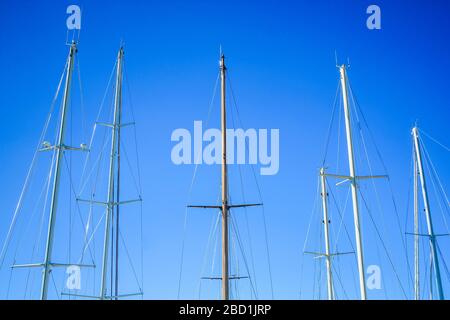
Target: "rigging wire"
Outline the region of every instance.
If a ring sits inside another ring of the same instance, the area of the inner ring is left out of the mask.
[[[88,216],[84,234],[83,245],[79,259],[78,258],[79,264],[83,262],[86,251],[88,248],[94,262],[96,249],[95,242],[95,235],[106,214],[106,209],[101,216],[97,224],[93,229],[89,238],[89,233],[90,227],[94,220],[94,209],[93,211],[95,197],[97,189],[97,185],[101,170],[105,149],[110,140],[110,135],[107,135],[107,130],[104,130],[102,141],[102,146],[100,149],[99,155],[92,165],[92,167],[87,176],[85,176],[88,163],[90,163],[91,153],[92,148],[96,134],[96,131],[111,84],[114,72],[116,70],[117,60],[116,60],[111,71],[105,91],[101,101],[100,105],[92,131],[89,143],[88,152],[85,159],[80,179],[78,195],[82,194],[89,181],[91,181],[91,191],[89,195],[90,202]],[[93,287],[92,285],[93,295],[95,295],[96,285],[96,273],[93,271]],[[109,118],[112,119],[112,108],[110,108],[110,113]],[[91,180],[91,175],[95,172],[95,178]],[[92,241],[93,252],[91,252],[90,245]],[[112,94],[111,99],[111,106],[114,98]]]
[[[350,95],[351,95],[354,108],[358,110],[361,117],[365,126],[367,130],[373,146],[385,173],[389,176],[389,172],[381,154],[380,150],[377,145],[373,134],[370,128],[360,105],[358,101],[356,96],[354,95],[350,80],[348,80],[349,88]],[[407,252],[406,241],[404,235],[402,234],[401,227],[400,219],[398,210],[394,195],[392,184],[389,178],[388,183],[389,188],[396,219],[396,223],[397,223],[402,245],[403,246],[404,256],[407,267],[410,282],[412,278],[411,268],[408,257]],[[367,157],[367,150],[365,146],[365,141],[362,136],[363,144]],[[377,200],[381,209],[378,193],[376,190]],[[369,170],[372,171],[371,166],[369,161]],[[374,189],[377,190],[374,183],[372,180]],[[359,113],[355,112],[356,117]],[[358,125],[360,125],[359,118],[358,120]]]
[[[399,284],[403,294],[404,294],[405,298],[407,298],[407,295],[405,290],[404,289],[399,276],[396,270],[392,260],[390,256],[385,243],[373,218],[373,216],[362,193],[360,191],[359,193],[363,202],[374,227],[374,229],[383,247],[387,257]]]
[[[201,294],[202,276],[206,267],[207,257],[207,253],[210,249],[212,243],[213,245],[216,241],[217,230],[219,223],[221,215],[221,214],[220,210],[216,215],[214,220],[214,215],[211,216],[212,222],[211,220],[211,225],[207,243],[205,250],[203,262],[200,274],[199,281],[198,296],[199,300],[201,298]],[[213,256],[213,260],[214,260],[215,248],[215,246],[213,246],[214,252]],[[215,219],[215,224],[214,222]]]
[[[119,232],[120,239],[125,250],[128,261],[130,265],[137,285],[139,289],[139,293],[142,294],[143,294],[143,290],[138,276],[136,270],[132,261],[131,256],[124,240],[121,229]]]
[[[100,118],[107,95],[109,91],[109,88],[111,84],[114,73],[116,69],[117,63],[117,59],[114,64],[113,68],[110,74],[108,82],[102,99],[100,105],[93,128],[91,136],[89,143],[89,150],[91,150],[97,127],[98,122]],[[84,188],[81,183],[84,179],[85,172],[90,156],[90,152],[88,152],[84,163],[82,173],[80,177],[80,185],[79,189],[81,193],[83,189],[85,189]]]
[[[337,252],[337,248],[338,242],[342,228],[343,227],[350,245],[353,251],[355,253],[355,249],[351,240],[350,234],[348,230],[344,221],[344,217],[346,210],[349,198],[350,192],[350,188],[348,188],[346,199],[344,203],[344,205],[342,209],[340,209],[336,198],[328,181],[327,179],[326,181],[327,187],[328,185],[327,192],[331,195],[340,219],[339,225],[338,234],[336,238],[334,251]]]
[[[40,195],[29,221],[27,228],[27,232],[23,233],[20,237],[19,242],[16,247],[13,260],[15,263],[17,255],[20,248],[20,244],[23,238],[23,234],[28,234],[28,231],[31,226],[32,222],[34,218],[35,211],[37,211],[37,206],[40,201],[41,196],[45,193],[45,197],[44,204],[41,215],[39,226],[37,237],[37,241],[34,242],[31,256],[30,261],[34,261],[35,254],[38,243],[40,243],[44,221],[44,218],[47,207],[48,198],[50,190],[50,183],[53,170],[54,161],[55,157],[55,152],[53,155],[51,163],[51,167],[48,174],[46,183],[44,183],[43,188]],[[24,299],[26,295],[28,285],[28,281],[30,276],[31,271],[29,268],[27,275],[26,286],[24,292]],[[14,270],[11,268],[11,272]]]
[[[64,152],[63,156],[65,165],[66,165],[67,173],[69,177],[69,181],[70,189],[69,191],[72,191],[72,193],[75,197],[77,196],[74,187],[73,180],[71,174],[70,168],[68,163],[67,162],[66,156]],[[84,221],[82,216],[80,207],[78,202],[76,202],[77,213],[78,213],[81,224],[84,230],[86,230],[86,226],[87,226]],[[91,256],[92,261],[94,261],[91,249],[88,247],[89,248],[89,252]]]
[[[302,298],[303,276],[303,271],[305,255],[307,245],[311,228],[313,217],[317,212],[319,193],[320,195],[320,178],[321,177],[317,176],[317,184],[316,182],[317,187],[316,192],[316,196],[314,201],[312,210],[309,217],[309,221],[307,230],[303,246],[301,263],[300,272],[300,287],[299,296],[300,300]]]
[[[436,171],[434,171],[434,167],[428,154],[423,143],[422,142],[423,149],[425,152],[425,164],[428,170],[431,174],[430,175],[434,193],[437,201],[436,201],[439,206],[447,233],[448,234],[450,235],[450,232],[448,224],[444,214],[445,211],[448,212],[448,208],[444,211],[441,201],[439,201],[439,191],[444,190],[442,189],[438,189],[435,184],[440,184],[439,178],[438,177]],[[441,199],[444,201],[448,204],[447,200]],[[447,197],[445,195],[445,190],[443,196],[443,197]],[[439,186],[442,187],[442,185]],[[437,180],[436,182],[434,181]]]
[[[415,164],[414,161],[414,145],[412,145],[411,148],[411,156],[409,169],[408,187],[406,205],[405,222],[404,227],[405,233],[407,229],[408,231],[408,221],[410,209],[411,195],[411,191],[413,184],[412,182],[415,170],[414,169]],[[405,235],[405,243],[406,257],[408,261],[410,260],[408,242],[406,239],[406,233]],[[409,285],[409,289],[411,289],[411,285],[409,281],[408,283]],[[415,227],[413,224],[413,228],[416,228]],[[415,283],[415,279],[413,279],[414,281]],[[414,224],[414,220],[413,223]]]
[[[32,176],[34,172],[35,162],[36,162],[38,153],[47,132],[48,127],[50,123],[56,102],[66,71],[68,67],[68,59],[67,59],[57,87],[56,92],[50,106],[50,109],[48,114],[34,153],[29,169],[26,176],[25,181],[20,194],[19,199],[14,212],[7,234],[0,253],[0,270],[2,267],[4,262],[5,256],[9,246],[11,240],[12,234],[16,224],[17,219],[22,207],[24,197],[28,189],[30,182]]]
[[[217,239],[217,230],[219,222],[221,215],[221,211],[219,210],[216,215],[211,215],[210,230],[209,229],[208,239],[204,251],[203,257],[203,261],[200,273],[198,280],[199,280],[198,287],[198,298],[201,299],[201,292],[202,278],[205,272],[208,252],[210,251],[211,245],[214,245],[213,248],[214,253],[212,257],[214,265],[215,253],[215,243]],[[218,188],[217,204],[220,200],[220,184]],[[212,266],[211,274],[213,274],[214,268]]]
[[[447,151],[450,151],[450,148],[445,145],[437,140],[427,133],[422,129],[419,130],[419,131],[431,140],[443,148]]]
[[[254,280],[256,293],[258,290],[256,275],[256,271],[255,267],[253,250],[252,245],[252,239],[250,231],[247,207],[243,207],[245,221],[246,231],[249,243],[249,247],[251,264],[253,272],[252,276]],[[240,165],[238,165],[239,178],[240,184],[242,203],[247,203],[245,194],[243,177],[242,170]],[[237,107],[234,104],[235,108],[231,107],[231,115],[233,127],[236,128],[235,118],[233,110]],[[233,98],[234,100],[234,95]]]
[[[349,298],[345,289],[345,287],[341,278],[340,274],[337,270],[334,263],[333,265],[332,263],[332,268],[333,268],[335,272],[332,274],[336,275],[339,283],[343,292],[345,298],[348,299],[350,299]],[[336,296],[336,291],[335,294]]]
[[[425,166],[427,167],[427,171],[430,172],[431,180],[433,186],[433,190],[442,215],[442,217],[447,233],[446,235],[450,235],[449,227],[446,219],[444,213],[441,202],[439,200],[439,191],[443,192],[442,196],[446,197],[445,192],[443,189],[436,171],[424,143],[422,140],[422,145],[424,153],[425,161]],[[444,265],[445,270],[447,273],[447,277],[449,276],[447,267],[446,262],[443,255],[441,254],[438,242],[435,243],[438,249],[438,254],[440,254],[442,258],[441,261]],[[436,184],[440,184],[440,189],[436,188]],[[446,203],[449,202],[445,199]],[[433,259],[433,263],[437,263],[434,261]],[[437,283],[437,277],[436,279],[436,285]]]
[[[256,299],[258,299],[258,295],[256,291],[255,292],[255,287],[252,280],[250,271],[247,260],[244,253],[244,248],[241,240],[239,231],[235,221],[234,215],[230,215],[231,225],[236,237],[243,259],[244,265],[249,276],[249,280],[251,289],[255,295]]]
[[[268,235],[267,227],[265,209],[262,205],[262,213],[264,230],[265,246],[267,255],[267,259],[269,275],[271,294],[272,299],[274,299],[273,281],[271,265],[271,260],[270,255]],[[244,126],[239,113],[239,109],[238,109],[234,92],[230,75],[230,72],[228,72],[228,81],[232,98],[235,108],[238,120],[241,126],[244,128]],[[251,165],[252,174],[256,185],[259,197],[260,202],[263,203],[263,199],[261,189],[258,182],[253,165]]]
[[[144,241],[143,236],[144,238],[143,231],[143,204],[141,200],[140,205],[140,251],[141,259],[140,264],[141,272],[142,290],[144,290],[144,264],[143,251],[144,253],[143,245]],[[133,125],[134,141],[137,170],[139,193],[139,197],[142,198],[142,184],[140,164],[140,159],[138,143],[138,138],[136,125]],[[130,86],[130,82],[128,76],[127,68],[125,66],[125,58],[123,64],[124,68],[124,77],[128,94],[127,96],[130,107],[132,121],[135,123],[135,119],[134,106],[132,98]]]
[[[427,164],[428,164],[430,168],[429,170],[432,174],[432,178],[434,178],[439,186],[439,189],[435,188],[440,192],[443,199],[445,201],[447,210],[446,210],[450,215],[449,209],[449,205],[450,203],[442,183],[440,179],[436,169],[433,163],[425,145],[422,139],[422,145],[425,152],[425,156],[427,160]]]
[[[340,81],[338,81],[338,83],[337,87],[333,104],[332,114],[330,119],[328,128],[327,132],[327,139],[326,139],[324,155],[322,162],[322,167],[326,166],[325,165],[326,160],[328,152],[328,149],[331,137],[331,133],[333,125],[333,121],[335,116],[335,113],[337,105],[338,97],[339,97]]]
[[[178,286],[177,299],[180,299],[181,288],[182,272],[184,259],[185,241],[187,230],[187,220],[188,210],[187,205],[185,209],[183,228],[182,244],[180,262],[180,269],[179,273]],[[213,91],[212,97],[210,101],[208,113],[207,117],[206,126],[208,126],[212,109],[212,106],[214,102],[216,94],[218,82],[219,82],[220,72],[217,75],[216,80]],[[199,153],[195,162],[195,166],[188,193],[187,202],[189,204],[190,199],[198,168],[199,158],[202,155]]]
[[[354,117],[353,117],[356,121],[357,126],[359,135],[361,139],[360,138],[361,149],[364,150],[365,160],[368,166],[370,176],[374,176],[372,165],[368,153],[366,144],[362,130],[361,124],[358,115],[352,90],[349,84],[350,91],[350,95],[352,99],[354,110]],[[376,200],[379,212],[381,215],[382,226],[384,230],[385,235],[388,234],[385,222],[384,212],[382,208],[379,194],[377,189],[375,183],[374,179],[371,179],[371,184],[373,188],[376,198]],[[376,250],[379,262],[381,258],[378,245],[376,246]],[[387,293],[387,289],[383,290],[386,299],[388,299]],[[400,227],[400,221],[398,218],[398,224]],[[401,232],[399,236],[403,239]],[[361,189],[361,184],[360,187]]]

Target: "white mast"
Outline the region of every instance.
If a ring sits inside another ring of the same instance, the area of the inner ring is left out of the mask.
[[[332,277],[331,258],[330,248],[329,229],[329,224],[330,222],[328,216],[328,207],[327,203],[328,195],[326,188],[326,182],[325,169],[321,167],[320,171],[321,181],[321,194],[322,198],[323,218],[324,227],[325,247],[325,254],[327,274],[327,282],[328,300],[334,300],[333,283]]]
[[[63,100],[57,145],[54,147],[56,154],[56,161],[54,178],[48,227],[45,255],[43,266],[43,270],[41,290],[41,294],[40,296],[42,300],[46,300],[48,296],[48,287],[50,274],[52,266],[52,255],[54,232],[58,200],[61,171],[61,161],[66,147],[64,143],[64,138],[66,126],[66,118],[70,95],[70,91],[75,55],[77,51],[76,43],[72,42],[69,53],[67,65],[67,69]]]
[[[413,127],[412,131],[415,153],[415,159],[421,184],[423,201],[427,224],[428,230],[428,237],[429,237],[432,262],[435,274],[437,287],[438,291],[438,296],[440,300],[444,300],[444,295],[443,291],[438,257],[436,245],[436,236],[434,233],[431,214],[430,209],[427,189],[425,177],[423,169],[421,154],[421,148],[419,139],[419,135],[417,127]]]
[[[354,218],[355,234],[357,254],[357,261],[359,274],[360,296],[361,300],[366,300],[366,291],[364,262],[360,220],[359,213],[357,187],[357,183],[354,160],[352,136],[351,126],[350,111],[348,100],[346,67],[343,65],[339,66],[343,101],[345,118],[346,135],[347,141],[348,157],[351,188],[353,208]]]
[[[420,276],[419,261],[419,225],[418,200],[419,202],[418,195],[418,167],[416,158],[414,155],[414,272],[415,270],[414,279],[414,294],[415,300],[420,300],[420,279],[419,274]]]
[[[100,292],[100,299],[104,299],[106,298],[108,257],[111,222],[114,208],[116,205],[114,197],[115,183],[114,179],[116,156],[117,158],[117,143],[118,131],[121,125],[120,122],[120,117],[122,106],[122,73],[123,49],[121,46],[118,54],[117,63],[114,110],[114,117],[112,127],[111,147],[110,158],[108,188],[108,196],[105,220],[105,228],[103,252],[102,267],[102,274]]]

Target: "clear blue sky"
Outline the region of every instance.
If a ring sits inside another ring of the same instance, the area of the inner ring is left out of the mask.
[[[388,169],[403,228],[406,216],[410,171],[411,147],[410,130],[416,119],[425,131],[446,144],[450,144],[448,132],[450,97],[448,87],[450,22],[448,1],[323,1],[164,1],[77,1],[83,11],[79,56],[83,88],[86,126],[83,133],[75,131],[74,141],[89,136],[121,41],[125,41],[126,65],[137,123],[144,204],[144,282],[145,298],[177,298],[184,216],[193,166],[175,166],[170,159],[172,131],[177,128],[192,128],[194,120],[206,120],[209,103],[217,74],[219,44],[224,48],[241,118],[248,128],[280,128],[280,172],[274,176],[257,176],[265,205],[275,298],[295,299],[299,297],[302,264],[304,268],[302,298],[313,298],[313,272],[312,257],[301,255],[316,192],[317,171],[321,163],[338,75],[335,65],[335,49],[342,63],[351,57],[350,80]],[[65,9],[73,1],[2,1],[0,5],[0,109],[2,145],[0,155],[0,199],[2,206],[0,217],[0,238],[4,238],[67,55]],[[181,298],[198,298],[197,287],[213,212],[189,211],[181,292]],[[261,209],[249,209],[259,298],[271,298],[265,251]],[[192,202],[215,203],[219,186],[219,167],[201,167],[191,197]],[[448,153],[428,142],[428,149],[444,185],[449,186]],[[366,27],[366,7],[374,2],[382,8],[382,30],[369,31]],[[411,297],[402,250],[398,243],[387,241],[406,289]],[[374,255],[368,254],[367,264],[381,264],[385,275],[383,289],[395,280],[385,258],[380,263]],[[10,270],[0,270],[0,295],[4,296]],[[240,200],[239,180],[236,175],[231,178],[231,196]],[[366,249],[370,252],[382,246],[367,235]],[[247,201],[258,201],[254,185],[249,184]],[[388,206],[383,223],[392,226],[393,212]],[[217,100],[211,122],[216,128],[219,124]],[[349,297],[357,297],[352,282],[347,278]],[[399,290],[387,288],[389,297],[403,297]],[[130,242],[131,253],[138,257],[138,241]],[[217,298],[217,287],[210,293],[202,292],[202,297]],[[370,297],[385,297],[382,292],[369,292]],[[132,275],[123,275],[123,282],[132,282]],[[19,296],[22,285],[10,289]],[[448,278],[444,276],[447,295],[450,289]],[[448,252],[449,240],[443,240],[443,248]],[[438,224],[436,232],[445,233],[444,227]],[[410,253],[413,239],[407,237]],[[353,236],[352,224],[349,219],[348,229]],[[254,179],[247,171],[246,181]],[[62,217],[65,201],[60,202]],[[309,242],[310,250],[318,246]],[[26,274],[18,270],[18,278]],[[242,284],[245,293],[249,285]]]

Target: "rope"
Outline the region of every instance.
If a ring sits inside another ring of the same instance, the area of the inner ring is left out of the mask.
[[[327,189],[328,193],[332,195],[332,198],[340,218],[339,228],[338,231],[338,235],[335,242],[335,246],[334,251],[337,252],[337,248],[339,237],[340,239],[340,233],[343,226],[351,247],[354,252],[356,250],[353,246],[350,235],[345,223],[344,222],[344,215],[342,212],[346,213],[346,210],[350,193],[350,188],[348,188],[346,199],[344,203],[344,206],[341,213],[337,201],[331,188],[330,187],[328,180],[326,180],[326,183],[328,187]]]
[[[135,145],[135,150],[137,165],[137,172],[138,178],[139,194],[143,193],[142,192],[141,179],[140,164],[140,160],[138,144],[137,131],[136,125],[134,125],[133,128],[134,137]],[[128,93],[128,100],[129,102],[131,115],[133,123],[135,122],[134,107],[132,100],[130,85],[127,70],[125,67],[125,59],[124,62],[124,78],[125,80]]]
[[[270,282],[271,293],[272,299],[274,299],[273,280],[270,260],[271,262],[270,256],[268,236],[266,219],[265,210],[264,206],[262,206],[262,213],[264,229],[265,243],[267,258],[268,267]],[[243,128],[244,128],[239,112],[237,105],[233,88],[231,78],[228,71],[229,86],[232,98],[235,108],[238,120]],[[263,203],[263,199],[261,189],[258,182],[253,165],[250,165],[253,175],[254,180],[256,184],[260,201]]]
[[[412,182],[414,173],[414,147],[412,144],[411,149],[411,156],[409,169],[408,187],[406,205],[406,212],[405,217],[404,230],[408,230],[408,221],[410,209],[411,195],[411,191],[413,184]],[[406,257],[409,262],[410,259],[409,252],[408,241],[406,241],[406,236],[405,234],[405,239]],[[413,293],[414,291],[414,286],[416,285],[411,285],[409,281],[408,283],[409,285],[409,289],[413,288]],[[413,229],[414,227],[414,218],[413,220]],[[414,254],[413,259],[415,255],[416,254]],[[415,284],[415,281],[413,278],[414,282]]]
[[[386,254],[390,264],[396,277],[402,291],[406,299],[408,297],[407,296],[402,284],[399,276],[396,270],[392,260],[390,256],[384,241],[374,220],[371,212],[368,207],[367,203],[364,197],[361,192],[359,193],[371,220],[377,235],[381,243]]]
[[[250,245],[249,244],[250,254],[251,264],[253,272],[253,278],[255,282],[255,288],[257,293],[258,291],[256,274],[256,270],[254,260],[254,256],[252,246],[252,239],[250,231],[247,207],[244,207],[244,215],[245,219],[246,231],[249,241]],[[239,178],[241,190],[242,201],[243,203],[247,203],[245,194],[243,178],[241,166],[239,164],[238,166]],[[237,108],[235,107],[236,108],[231,108],[231,116],[234,129],[235,127],[236,129],[236,124],[235,122],[233,110]],[[233,99],[234,101],[234,97],[233,95]],[[238,112],[237,109],[236,112]]]
[[[327,139],[326,139],[324,156],[322,162],[322,168],[325,164],[328,152],[329,144],[331,136],[331,132],[333,124],[336,108],[337,104],[337,100],[339,95],[340,83],[340,81],[338,81],[338,83],[337,87],[333,104],[332,114],[330,119],[328,128],[327,132]]]
[[[199,280],[198,297],[200,300],[201,296],[201,288],[202,280],[201,278],[204,273],[205,267],[206,269],[207,253],[210,248],[212,243],[215,243],[217,230],[221,214],[220,212],[216,215],[214,224],[214,218],[213,214],[211,218],[212,219],[211,224],[211,226],[208,238],[207,244],[205,249],[203,261],[200,275]],[[214,253],[213,256],[214,258]]]
[[[181,252],[180,263],[180,269],[178,283],[178,288],[177,299],[180,299],[182,272],[184,259],[185,241],[187,230],[187,218],[188,210],[187,205],[185,209],[183,228],[183,236]],[[211,100],[210,101],[208,113],[207,118],[206,126],[208,126],[210,118],[212,107],[215,97],[217,89],[220,73],[218,73],[216,79]],[[189,203],[194,183],[196,177],[200,154],[198,154],[196,160],[193,174],[188,192],[188,197],[187,203]]]
[[[308,240],[312,222],[312,219],[314,215],[317,211],[318,198],[320,193],[320,184],[319,180],[320,178],[318,176],[317,181],[317,185],[316,196],[310,216],[307,230],[305,240],[303,246],[303,254],[306,250],[306,248]]]
[[[131,257],[124,240],[122,234],[122,233],[119,229],[119,233],[121,241],[126,253],[127,258],[132,270],[134,278],[140,291],[141,294],[142,292],[142,287],[139,281],[139,278],[136,271],[132,261]]]
[[[212,243],[215,243],[216,239],[217,232],[217,228],[219,223],[219,218],[221,215],[220,210],[216,217],[215,216],[216,219],[214,224],[214,215],[211,215],[211,223],[209,232],[208,239],[204,252],[203,257],[203,261],[199,277],[198,292],[198,296],[200,300],[201,295],[201,291],[202,277],[206,268],[207,256],[208,253],[210,249]],[[220,197],[220,185],[217,198],[217,201],[219,201]],[[215,251],[216,249],[214,246],[213,251],[214,249],[213,260],[213,264],[214,264],[215,255]],[[214,266],[213,266],[211,272],[212,275],[213,273]]]
[[[443,148],[448,151],[450,151],[450,148],[445,145],[425,132],[423,129],[420,129],[420,133],[424,134],[426,136],[434,142],[439,145]]]
[[[380,151],[377,145],[373,134],[368,125],[368,123],[355,95],[353,93],[352,87],[349,80],[349,90],[355,110],[355,114],[357,118],[357,121],[361,138],[368,163],[369,169],[372,176],[372,168],[368,156],[365,140],[362,134],[362,130],[356,109],[358,109],[368,133],[384,171],[389,176],[387,168]],[[399,214],[394,196],[392,184],[389,178],[388,180],[388,184],[390,191],[391,196],[391,200],[393,205],[400,237],[402,241],[402,244],[404,252],[404,256],[408,271],[409,279],[412,283],[413,276],[412,278],[411,268],[407,254],[407,250],[406,241],[402,232]],[[384,215],[382,210],[378,193],[374,181],[372,182],[373,187],[376,194],[378,206],[380,211],[382,214],[384,229],[386,230],[384,223]]]
[[[425,165],[426,165],[429,172],[431,172],[431,180],[433,187],[433,189],[436,199],[439,200],[439,197],[438,192],[442,190],[444,197],[446,197],[445,192],[443,189],[438,189],[435,184],[440,184],[440,181],[435,170],[432,162],[430,157],[426,150],[422,142],[423,149],[425,153]],[[445,226],[447,233],[450,234],[449,225],[448,227],[447,221],[444,215],[444,210],[440,201],[437,201],[438,204],[440,209]],[[444,200],[446,204],[448,204],[448,200],[446,199]],[[442,185],[439,186],[442,188]],[[448,209],[447,205],[446,208]],[[431,169],[432,167],[433,171]],[[437,180],[436,182],[434,181]]]
[[[97,114],[96,120],[94,125],[89,143],[89,150],[91,149],[95,135],[97,126],[97,122],[99,121],[101,113],[103,109],[104,103],[106,99],[107,94],[109,91],[109,89],[115,69],[116,69],[117,61],[116,61],[110,74],[110,76],[103,97],[101,101],[99,110]],[[85,161],[83,167],[82,173],[80,177],[80,190],[82,190],[85,188],[81,187],[81,183],[84,179],[84,176],[87,164],[90,157],[90,152],[88,152],[86,156]]]
[[[334,271],[334,275],[336,275],[339,283],[346,299],[348,299],[348,296],[342,281],[341,278],[340,273],[336,271],[338,270],[336,269],[334,264],[332,264],[332,268],[333,268],[335,272]],[[335,294],[336,296],[336,292],[334,292]]]
[[[69,177],[70,187],[70,191],[71,189],[73,196],[74,194],[76,198],[76,193],[74,187],[72,178],[69,166],[67,162],[66,156],[64,152],[63,154],[64,162],[66,166],[67,171]],[[84,230],[86,230],[86,225],[81,214],[81,211],[78,202],[76,202],[76,206],[80,221]],[[92,261],[94,261],[93,258],[92,252],[89,247],[89,253],[90,251]]]
[[[53,113],[56,102],[64,77],[66,70],[68,66],[68,60],[67,60],[58,84],[55,95],[51,103],[50,109],[44,127],[42,131],[35,150],[25,181],[20,194],[19,199],[14,212],[4,243],[2,249],[0,253],[0,270],[2,267],[4,262],[5,256],[9,246],[11,240],[12,234],[16,224],[17,218],[22,207],[23,200],[26,193],[28,189],[32,175],[33,175],[35,163],[41,146],[44,138],[47,132],[48,127]]]
[[[246,270],[249,276],[249,280],[251,288],[256,298],[256,300],[258,296],[254,286],[253,283],[252,279],[250,275],[250,270],[248,266],[247,260],[245,256],[245,251],[244,251],[242,243],[240,239],[239,231],[235,222],[234,216],[230,214],[232,230],[234,230],[239,247],[243,256],[243,259]]]
[[[446,204],[447,212],[448,212],[449,205],[450,203],[442,183],[440,179],[439,180],[439,175],[438,175],[434,165],[424,143],[422,140],[422,145],[425,152],[425,156],[428,162],[430,167],[431,167],[432,171],[430,170],[434,175],[433,176],[436,180],[436,181],[439,186],[439,191],[441,192],[441,196],[443,197]]]
[[[341,130],[343,114],[342,99],[340,99],[339,102],[339,110],[338,129],[337,141],[336,160],[336,167],[338,173],[340,170],[340,158],[339,158],[341,142]]]
[[[137,130],[136,125],[134,124],[133,129],[135,145],[135,150],[137,169],[139,196],[142,196],[142,190],[140,162],[140,159],[138,143]],[[144,243],[143,236],[143,205],[141,201],[140,206],[140,240],[141,244],[140,248],[141,260],[141,272],[142,290],[144,290],[144,274],[143,241]],[[131,115],[133,123],[135,122],[134,107],[132,100],[130,85],[127,70],[125,67],[125,58],[123,62],[124,76],[128,93],[128,99],[130,107]],[[140,297],[143,299],[143,296]]]
[[[77,61],[76,59],[77,65],[78,82],[80,94],[80,99],[81,119],[81,123],[82,131],[81,129],[82,135],[82,142],[84,142],[85,134],[86,130],[85,129],[86,125],[85,120],[85,113],[84,98],[82,82],[81,77],[81,73],[79,59],[77,56]]]
[[[55,163],[55,157],[56,153],[54,152],[52,157],[51,166],[48,176],[46,190],[46,195],[44,204],[41,215],[38,232],[37,239],[37,240],[33,245],[32,253],[31,256],[30,261],[34,261],[35,253],[37,254],[39,250],[39,247],[37,253],[36,250],[37,246],[41,239],[44,222],[44,217],[47,210],[48,199],[50,191],[50,182],[53,170],[53,167]],[[24,292],[24,298],[25,298],[28,286],[29,276],[30,278],[31,271],[29,268],[28,270],[26,282],[26,286]],[[16,251],[14,255],[14,261],[16,260],[17,252],[19,248],[19,244],[16,248]],[[34,276],[32,279],[32,284],[34,281]],[[29,222],[33,221],[32,217]]]

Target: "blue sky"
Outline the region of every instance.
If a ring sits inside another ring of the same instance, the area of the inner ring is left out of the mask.
[[[141,170],[144,222],[144,282],[145,298],[177,298],[185,209],[194,166],[175,166],[170,159],[172,130],[179,128],[192,129],[194,120],[205,121],[218,69],[219,45],[224,49],[241,119],[250,128],[280,128],[280,172],[274,176],[257,176],[264,200],[275,298],[297,299],[302,286],[302,298],[312,298],[314,270],[311,257],[301,255],[316,194],[317,171],[321,163],[338,77],[335,61],[335,50],[341,63],[351,59],[350,81],[388,169],[401,221],[406,221],[408,193],[410,188],[411,128],[417,119],[422,129],[447,145],[450,97],[447,87],[449,70],[449,2],[376,1],[382,11],[382,29],[371,31],[366,28],[366,9],[373,1],[340,1],[248,1],[206,2],[168,1],[164,2],[134,1],[97,2],[77,1],[83,11],[81,35],[78,54],[83,86],[85,126],[74,126],[73,140],[77,141],[89,136],[104,93],[120,41],[125,41],[126,66],[137,124]],[[4,238],[67,55],[65,13],[70,1],[2,1],[0,8],[1,43],[0,60],[0,116],[4,121],[0,129],[2,137],[0,184],[2,211],[0,215],[0,237]],[[197,298],[199,277],[213,212],[188,211],[181,293],[181,298]],[[248,209],[260,298],[270,298],[270,285],[264,241],[263,215],[260,209]],[[219,186],[219,167],[200,166],[190,201],[215,203]],[[426,140],[429,152],[445,186],[449,184],[448,152]],[[258,200],[250,169],[245,165],[247,201]],[[369,254],[367,264],[381,264],[386,284],[394,277],[390,269]],[[230,181],[232,197],[241,200],[238,175],[236,170]],[[384,297],[385,291],[390,291],[390,297],[404,297],[397,289],[369,292],[369,297]],[[399,258],[396,265],[406,289],[408,280],[404,262]],[[217,99],[210,119],[213,127],[220,125]],[[404,254],[398,243],[388,241],[392,255],[400,257]],[[381,246],[368,235],[365,245],[368,251],[377,251]],[[383,223],[392,228],[392,208],[387,207]],[[130,237],[131,254],[138,257],[139,241]],[[9,270],[0,271],[1,288],[8,282]],[[203,290],[201,298],[217,298],[217,287],[213,285],[211,295]],[[131,274],[123,274],[123,283],[133,282]],[[357,296],[348,277],[350,298]],[[138,227],[137,220],[129,224],[130,231]],[[11,290],[18,294],[24,288],[19,285]],[[75,156],[73,160],[76,167],[83,159]],[[243,283],[242,290],[248,293],[248,284]],[[353,228],[350,219],[348,226],[352,236]],[[411,252],[412,238],[407,238]],[[443,240],[443,246],[448,248],[448,240]],[[450,288],[445,276],[447,293]],[[444,227],[435,227],[444,233]]]

